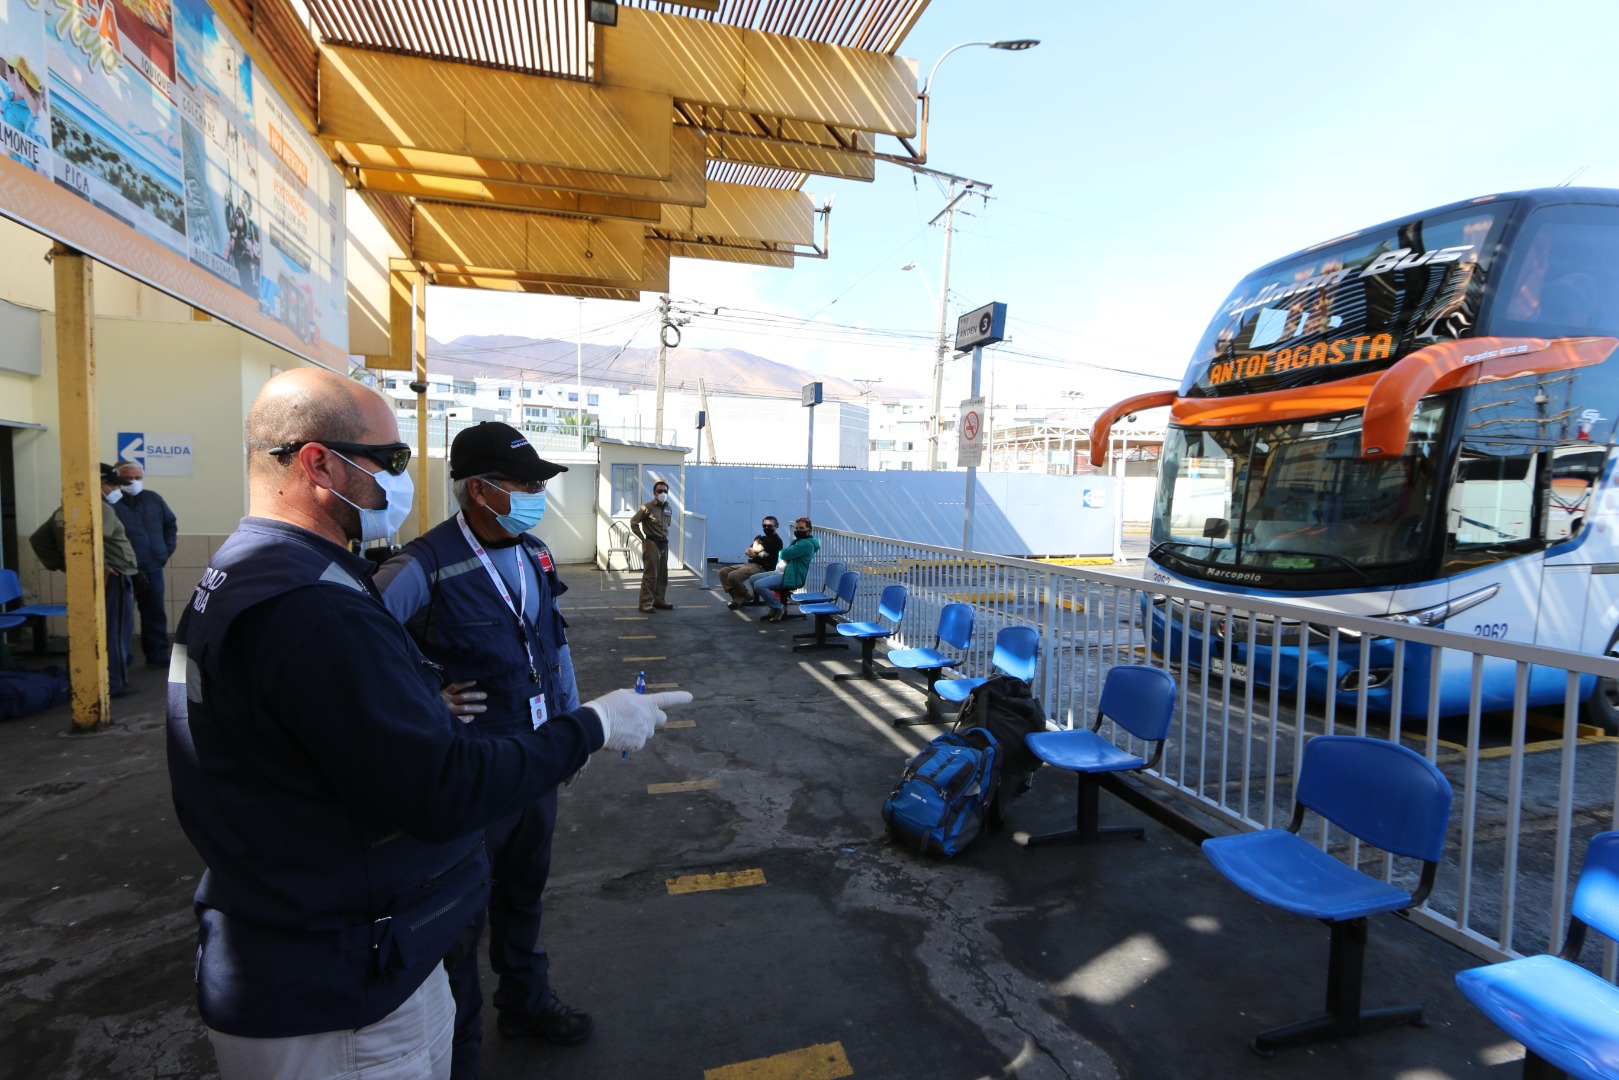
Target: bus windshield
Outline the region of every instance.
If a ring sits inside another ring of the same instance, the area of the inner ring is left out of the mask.
[[[1438,465],[1449,398],[1430,398],[1419,404],[1405,456],[1368,460],[1360,458],[1360,414],[1223,429],[1169,428],[1164,446],[1152,535],[1154,558],[1179,562],[1198,576],[1288,588],[1290,574],[1299,574],[1298,585],[1314,589],[1389,584],[1415,578],[1430,553],[1436,506],[1443,502]]]
[[[1263,268],[1244,279],[1221,307],[1200,341],[1180,394],[1186,397],[1208,397],[1276,390],[1324,380],[1336,380],[1386,367],[1406,354],[1434,342],[1472,336],[1477,330],[1483,293],[1499,231],[1514,203],[1504,200],[1358,233]]]

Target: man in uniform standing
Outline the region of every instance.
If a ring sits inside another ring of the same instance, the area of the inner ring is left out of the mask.
[[[412,542],[379,570],[376,581],[385,603],[429,659],[441,665],[457,712],[480,736],[520,735],[578,707],[576,683],[557,598],[566,590],[546,545],[530,533],[546,512],[546,482],[566,468],[541,459],[522,433],[504,423],[488,422],[461,431],[451,444],[450,473],[459,512]],[[550,985],[548,954],[538,943],[557,812],[557,793],[554,787],[516,815],[491,823],[484,834],[492,866],[492,891],[486,921],[482,913],[447,967],[457,1010],[452,1080],[470,1080],[478,1075],[482,1032],[477,941],[488,921],[490,964],[499,981],[494,998],[500,1034],[567,1045],[587,1041],[594,1023],[588,1013],[565,1005]]]
[[[133,579],[135,603],[140,615],[140,643],[147,666],[168,667],[170,653],[165,596],[164,570],[177,545],[177,519],[161,495],[144,487],[144,469],[139,463],[121,460],[115,467],[122,497],[115,507],[135,549],[139,569]]]
[[[650,612],[655,609],[668,610],[675,606],[665,601],[668,578],[667,562],[670,530],[672,525],[672,511],[668,504],[668,484],[662,480],[655,482],[653,499],[643,504],[631,519],[628,527],[642,543],[643,574],[640,592],[640,611]]]
[[[662,706],[690,701],[690,694],[615,691],[519,735],[474,738],[445,708],[439,674],[386,609],[351,541],[379,539],[397,530],[411,507],[410,456],[389,403],[373,391],[332,371],[303,367],[273,377],[253,402],[246,427],[251,513],[214,556],[179,624],[169,692],[168,751],[171,786],[181,826],[208,865],[194,897],[200,937],[194,966],[202,1015],[224,1080],[263,1076],[403,1078],[448,1076],[454,1010],[441,959],[489,900],[482,828],[519,813],[584,765],[592,751],[637,750],[664,719]]]

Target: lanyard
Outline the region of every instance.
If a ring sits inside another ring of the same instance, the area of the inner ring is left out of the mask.
[[[514,605],[509,588],[490,560],[483,547],[465,523],[464,513],[458,513],[456,520],[463,536],[484,568],[505,604],[517,619],[519,630],[529,661],[529,676],[531,681],[539,682],[528,628],[524,618],[528,596],[527,578],[523,568],[524,554],[520,549],[517,553],[516,563],[519,582],[519,601]]]

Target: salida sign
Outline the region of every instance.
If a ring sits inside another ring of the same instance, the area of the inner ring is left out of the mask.
[[[118,460],[139,463],[148,476],[194,476],[192,438],[189,434],[121,432],[117,436]]]

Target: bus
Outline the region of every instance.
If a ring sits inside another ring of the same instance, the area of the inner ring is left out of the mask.
[[[1474,198],[1331,239],[1264,266],[1241,280],[1209,323],[1179,389],[1138,395],[1104,410],[1092,431],[1092,462],[1104,463],[1111,425],[1123,415],[1167,404],[1172,410],[1160,462],[1146,575],[1149,579],[1488,638],[1619,656],[1619,480],[1614,475],[1619,379],[1619,191],[1562,187]],[[1275,619],[1228,628],[1225,613],[1160,595],[1147,603],[1153,651],[1268,687],[1275,651],[1280,651],[1278,687],[1351,704],[1364,692],[1372,709],[1426,716],[1433,679],[1431,649],[1407,641],[1398,673],[1393,640],[1343,635],[1334,651],[1321,627]],[[1471,655],[1444,649],[1437,694],[1441,716],[1467,712],[1472,674]],[[1586,676],[1579,688],[1587,721],[1619,731],[1619,687]],[[1512,706],[1516,665],[1492,658],[1483,666],[1482,707],[1488,711]],[[1567,672],[1533,666],[1528,679],[1529,705],[1561,704]]]

